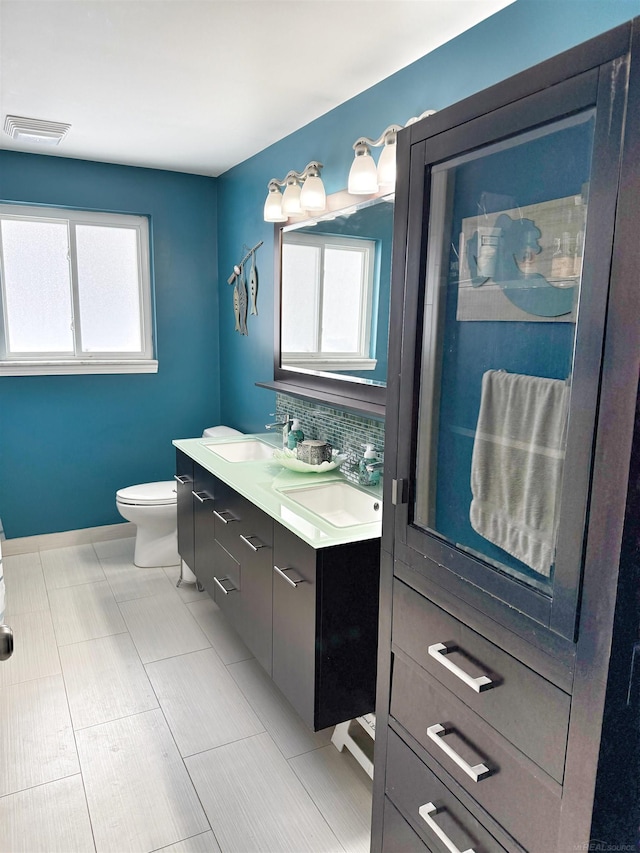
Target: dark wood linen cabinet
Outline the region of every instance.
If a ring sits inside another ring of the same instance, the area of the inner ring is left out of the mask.
[[[548,853],[594,849],[636,850],[640,840],[638,714],[640,423],[637,409],[640,346],[640,17],[407,128],[399,133],[386,436],[372,851],[378,853],[405,850]]]

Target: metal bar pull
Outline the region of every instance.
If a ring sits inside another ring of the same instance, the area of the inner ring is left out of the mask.
[[[180,475],[174,474],[174,479],[181,485],[185,485],[189,483],[190,482],[190,478],[186,475]]]
[[[216,584],[222,591],[226,595],[234,591],[237,591],[237,588],[232,585],[228,577],[224,577],[220,579],[214,576],[213,579]],[[225,581],[231,585],[230,589],[225,588],[223,584]]]
[[[227,524],[231,522],[240,521],[228,510],[222,510],[218,511],[214,509],[213,513],[222,523]],[[225,519],[225,515],[228,516]]]
[[[262,543],[256,535],[251,534],[247,536],[240,534],[240,539],[255,552],[266,546]],[[255,545],[250,541],[252,539],[258,539],[259,544]]]
[[[446,655],[453,651],[457,650],[457,647],[448,647],[441,643],[436,643],[428,646],[428,653],[431,656],[472,689],[479,693],[496,686],[494,682],[486,676],[473,677],[468,674],[453,662],[447,659]]]
[[[201,503],[213,500],[213,497],[209,496],[206,492],[200,492],[192,491],[192,495]]]
[[[419,815],[425,822],[429,828],[451,853],[474,853],[473,849],[469,848],[465,851],[460,851],[451,840],[448,836],[436,823],[432,816],[438,814],[438,809],[432,802],[428,802],[420,807],[418,811]]]
[[[475,782],[481,781],[491,774],[491,770],[485,765],[481,763],[473,766],[469,765],[464,759],[443,740],[443,736],[447,734],[445,727],[438,723],[427,728],[427,734],[430,739],[458,766]]]
[[[285,573],[293,569],[293,567],[286,567],[282,569],[275,565],[273,567],[275,571],[291,585],[295,588],[306,580],[302,578],[295,580],[290,577]]]

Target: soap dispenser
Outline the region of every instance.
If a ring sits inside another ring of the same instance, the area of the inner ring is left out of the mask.
[[[362,445],[365,449],[363,456],[359,463],[358,469],[359,473],[359,482],[361,485],[372,486],[378,485],[380,478],[380,471],[378,467],[371,471],[367,467],[377,462],[377,456],[373,444],[369,444]]]
[[[294,418],[291,423],[290,431],[289,432],[287,442],[288,450],[296,450],[298,442],[304,441],[304,435],[298,419]]]

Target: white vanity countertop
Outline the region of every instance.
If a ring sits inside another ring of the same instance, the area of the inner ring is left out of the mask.
[[[229,462],[209,449],[207,445],[224,444],[237,440],[257,439],[272,446],[275,450],[281,447],[280,433],[270,434],[246,435],[241,438],[206,438],[176,439],[172,443],[177,448],[311,546],[315,549],[377,538],[381,536],[381,521],[340,527],[335,526],[319,515],[293,501],[280,490],[336,481],[348,482],[338,469],[324,473],[299,473],[283,467],[274,458],[257,461]],[[381,488],[365,489],[361,487],[352,486],[368,493],[382,503]]]

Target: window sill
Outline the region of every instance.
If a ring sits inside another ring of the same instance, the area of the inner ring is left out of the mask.
[[[360,371],[375,370],[377,363],[377,359],[361,358],[318,358],[290,357],[283,353],[281,360],[282,369],[293,368],[301,368],[309,370],[330,371]]]
[[[85,360],[54,360],[40,361],[30,360],[0,361],[0,376],[55,375],[84,374],[119,374],[142,373],[158,373],[158,360],[119,360],[87,359]]]

